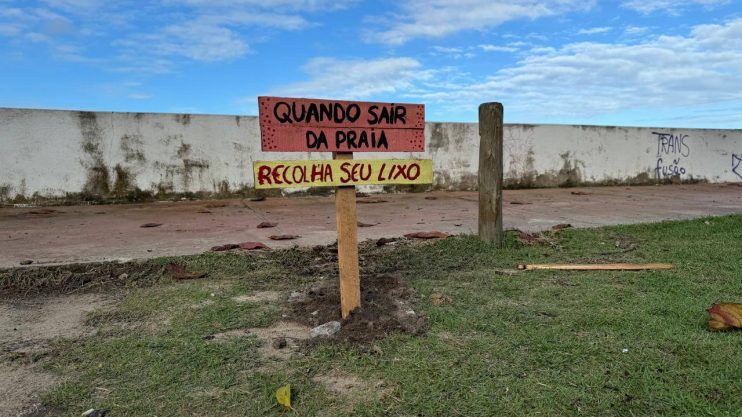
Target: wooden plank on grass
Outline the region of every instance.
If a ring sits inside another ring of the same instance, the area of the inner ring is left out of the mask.
[[[630,263],[615,263],[611,264],[534,264],[518,265],[518,268],[524,270],[624,270],[628,271],[645,270],[657,270],[672,269],[674,265],[665,263],[634,264]]]

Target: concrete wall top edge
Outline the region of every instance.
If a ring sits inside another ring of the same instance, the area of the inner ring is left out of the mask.
[[[567,127],[587,129],[645,129],[668,130],[696,130],[713,131],[742,132],[742,127],[737,129],[731,128],[716,128],[669,126],[643,125],[615,125],[581,124],[545,123],[511,123],[505,122],[504,126],[529,128],[534,127]],[[164,115],[168,116],[177,115],[187,115],[201,117],[235,117],[256,118],[259,116],[247,114],[196,113],[178,112],[147,112],[125,111],[94,110],[86,109],[64,109],[9,107],[0,107],[0,112],[4,111],[43,112],[69,112],[74,113],[78,112],[93,113],[131,115],[153,115],[151,116]],[[444,124],[451,125],[475,125],[479,122],[440,121],[436,120],[427,120],[426,123]]]

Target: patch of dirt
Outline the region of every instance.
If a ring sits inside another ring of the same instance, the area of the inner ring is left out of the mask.
[[[357,403],[367,401],[371,399],[379,399],[391,395],[394,390],[383,381],[372,381],[364,380],[355,375],[338,371],[334,371],[327,374],[318,375],[312,378],[313,382],[323,385],[332,393],[342,397],[343,401],[348,409],[352,409]]]
[[[263,357],[279,359],[286,359],[299,349],[304,341],[310,339],[310,327],[293,322],[281,321],[268,328],[237,329],[220,333],[207,337],[208,340],[215,342],[223,342],[236,337],[257,337],[262,343],[258,350]],[[281,340],[285,343],[274,343]]]
[[[94,294],[28,299],[0,302],[0,381],[0,390],[4,395],[0,396],[0,416],[46,416],[57,415],[51,411],[39,406],[38,401],[39,395],[60,379],[56,376],[41,371],[38,360],[44,356],[50,340],[54,338],[75,339],[91,333],[95,330],[84,324],[86,314],[100,307],[110,306],[114,300],[109,297]]]
[[[555,246],[559,240],[540,232],[532,233],[516,230],[518,242],[524,245],[530,246],[533,245],[546,245]]]
[[[44,340],[60,337],[74,339],[89,333],[92,329],[84,324],[85,315],[89,312],[104,306],[110,306],[113,302],[112,298],[97,294],[85,294],[79,295],[17,300],[0,302],[0,346],[10,342]]]
[[[44,411],[39,403],[39,395],[49,387],[59,382],[59,378],[51,374],[38,370],[36,366],[16,365],[11,365],[0,363],[0,392],[4,393],[0,397],[0,415],[14,417],[56,415],[49,413],[39,414]]]
[[[266,301],[273,302],[278,301],[281,297],[281,293],[276,291],[259,291],[249,295],[242,295],[231,298],[235,301],[239,303],[254,302],[262,302]]]
[[[377,274],[370,276],[363,276],[361,280],[361,308],[355,311],[345,320],[341,320],[340,309],[339,291],[337,279],[324,280],[299,293],[293,295],[289,301],[289,319],[313,327],[332,321],[340,321],[342,325],[341,330],[331,337],[330,340],[362,343],[382,338],[392,333],[421,334],[424,330],[426,318],[413,310],[414,291],[407,286],[398,274]]]
[[[50,413],[45,413],[39,402],[39,394],[55,383],[59,382],[59,378],[51,374],[38,370],[35,366],[0,364],[0,392],[4,393],[0,397],[0,416],[16,417],[55,415]]]
[[[334,393],[347,395],[352,393],[354,391],[362,390],[367,387],[367,383],[356,376],[351,374],[336,372],[324,375],[319,375],[311,379],[315,382],[322,384]]]

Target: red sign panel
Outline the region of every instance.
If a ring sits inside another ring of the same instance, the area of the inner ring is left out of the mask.
[[[416,104],[359,102],[330,100],[269,97],[259,97],[259,116],[263,151],[301,152],[412,152],[424,150],[424,105]]]

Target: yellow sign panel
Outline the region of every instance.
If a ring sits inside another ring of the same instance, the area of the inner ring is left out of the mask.
[[[256,189],[300,187],[335,186],[410,184],[432,184],[432,160],[399,159],[397,160],[302,160],[280,161],[262,161],[254,162],[253,169]]]

